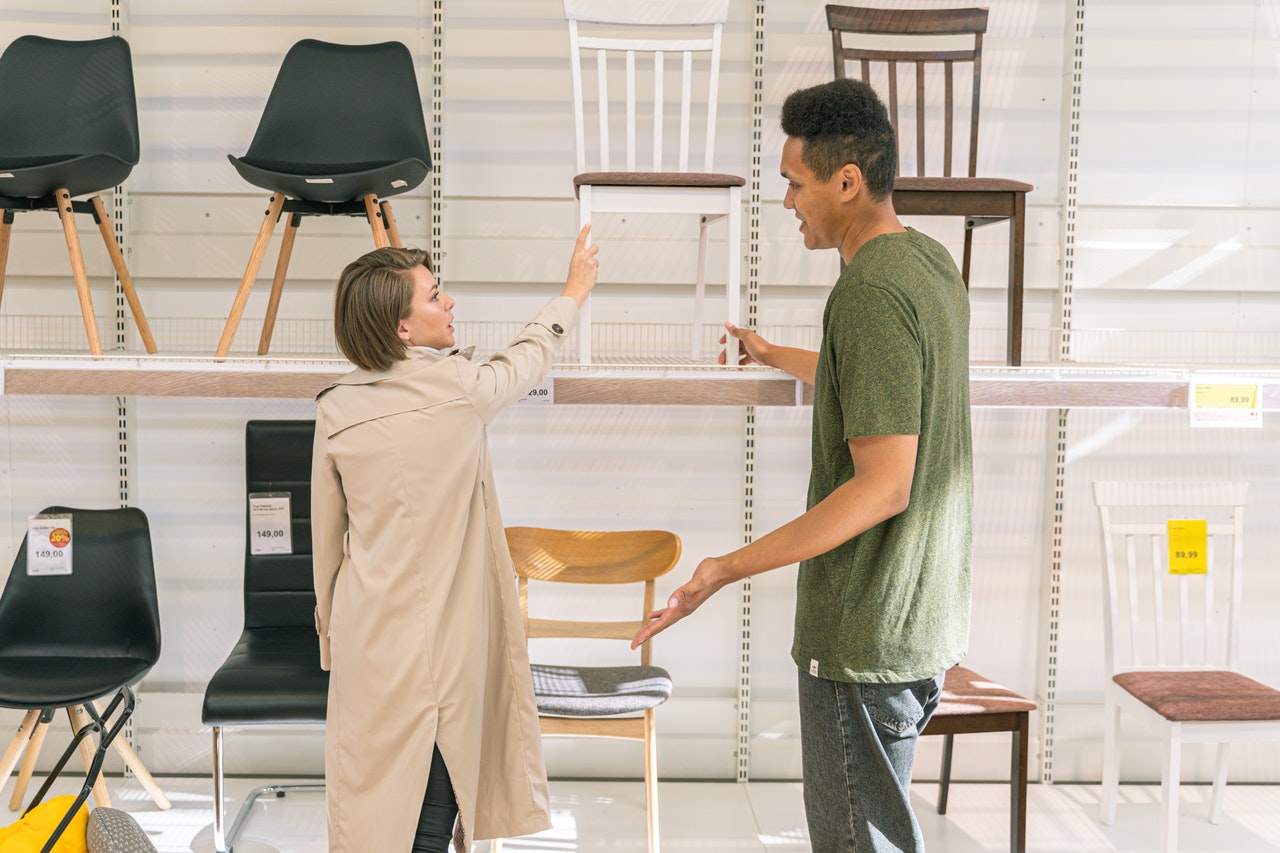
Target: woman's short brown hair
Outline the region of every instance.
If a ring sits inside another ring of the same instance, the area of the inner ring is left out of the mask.
[[[346,266],[339,278],[335,296],[334,325],[335,338],[342,354],[359,367],[374,371],[386,370],[395,362],[405,358],[405,344],[397,334],[398,322],[411,314],[414,283],[410,271],[420,265],[432,271],[431,259],[427,251],[411,248],[380,248],[364,255]]]

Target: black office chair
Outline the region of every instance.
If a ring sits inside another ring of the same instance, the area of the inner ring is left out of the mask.
[[[74,213],[93,214],[148,353],[157,350],[99,193],[123,183],[139,160],[139,139],[136,103],[129,44],[119,36],[86,41],[68,41],[25,35],[13,41],[0,57],[0,224],[0,288],[2,292],[12,225],[17,212],[55,211],[61,219],[91,354],[103,354],[74,217]],[[73,196],[95,193],[89,201],[72,201]]]
[[[141,509],[91,510],[51,507],[41,514],[70,518],[71,574],[28,574],[27,537],[23,541],[0,600],[0,707],[43,710],[82,708],[87,721],[76,727],[73,739],[26,810],[40,803],[79,745],[94,734],[102,735],[88,762],[85,782],[77,798],[42,850],[49,852],[93,789],[106,753],[134,710],[135,698],[131,688],[150,671],[160,654],[160,627],[148,521]],[[101,712],[93,700],[115,693]]]
[[[366,216],[377,247],[402,245],[389,203],[380,199],[414,190],[430,172],[432,163],[413,60],[407,48],[398,42],[363,45],[345,45],[305,39],[294,44],[285,57],[247,154],[228,158],[246,181],[273,193],[216,353],[220,359],[227,355],[278,218],[289,213],[258,351],[267,354],[296,231],[303,215]]]
[[[219,853],[230,851],[256,799],[266,794],[282,795],[291,790],[323,790],[323,784],[261,786],[247,795],[228,834],[225,830],[223,794],[223,731],[224,727],[272,724],[325,723],[329,674],[320,668],[319,645],[314,622],[315,599],[312,572],[310,515],[311,461],[314,421],[250,421],[246,428],[246,492],[289,492],[293,554],[252,554],[251,543],[246,542],[244,585],[244,629],[231,654],[210,680],[205,692],[202,721],[213,730],[214,844]]]

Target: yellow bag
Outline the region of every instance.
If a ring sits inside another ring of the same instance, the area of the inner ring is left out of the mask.
[[[76,798],[72,795],[63,795],[41,803],[12,825],[0,829],[0,853],[39,853]],[[54,846],[53,853],[88,853],[86,839],[87,831],[88,809],[82,805]]]

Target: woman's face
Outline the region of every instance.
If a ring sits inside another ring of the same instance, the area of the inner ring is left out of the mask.
[[[419,265],[410,271],[414,284],[414,292],[409,316],[398,323],[397,334],[407,346],[425,346],[440,349],[452,347],[455,343],[452,310],[456,302],[440,290],[433,275],[425,266]]]

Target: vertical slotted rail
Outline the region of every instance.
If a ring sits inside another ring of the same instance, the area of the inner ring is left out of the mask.
[[[118,472],[118,499],[120,507],[128,507],[130,499],[131,444],[130,439],[130,410],[128,397],[116,397]],[[112,231],[123,257],[128,261],[127,232],[127,199],[124,187],[120,184],[114,188],[111,216]],[[117,274],[114,281],[115,325],[115,345],[117,350],[124,350],[126,343],[125,309],[126,300],[122,284]],[[126,38],[124,0],[111,0],[110,16],[111,36]],[[119,736],[137,751],[134,717],[130,716]],[[123,765],[123,777],[130,780],[135,775],[127,762]]]
[[[751,167],[748,198],[747,318],[747,328],[756,328],[758,319],[761,231],[761,190],[762,168],[764,43],[765,31],[765,0],[756,0],[754,8],[754,30],[752,70]],[[739,618],[739,681],[737,703],[737,781],[744,784],[750,780],[750,741],[752,582],[747,579],[740,583]],[[744,414],[743,525],[743,544],[750,544],[754,538],[754,472],[756,421],[755,406],[747,406]]]
[[[1049,552],[1042,579],[1042,652],[1038,690],[1040,709],[1041,769],[1040,782],[1053,785],[1061,589],[1062,576],[1063,506],[1065,499],[1065,476],[1068,409],[1059,409],[1055,433],[1050,440],[1051,482],[1047,512]],[[1063,125],[1067,132],[1063,147],[1064,161],[1062,171],[1065,178],[1060,200],[1063,210],[1060,237],[1061,269],[1054,310],[1060,335],[1055,360],[1070,361],[1077,186],[1079,175],[1079,145],[1086,0],[1072,0],[1066,7],[1068,39],[1064,39],[1069,76],[1064,77]]]
[[[431,130],[432,160],[430,210],[430,247],[436,278],[442,278],[445,259],[443,248],[442,231],[444,150],[443,141],[444,92],[443,82],[444,0],[432,0],[431,15],[432,26],[431,31]]]

